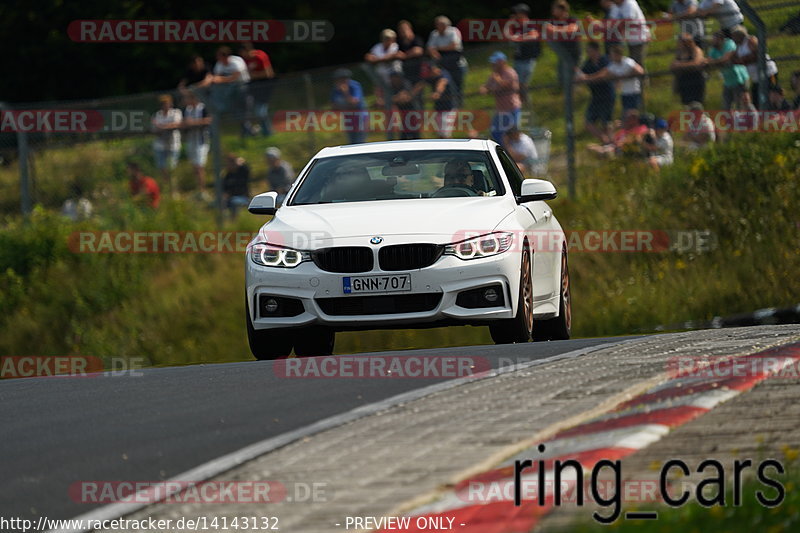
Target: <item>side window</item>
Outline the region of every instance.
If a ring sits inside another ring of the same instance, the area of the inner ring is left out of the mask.
[[[513,193],[516,197],[521,194],[521,188],[522,180],[524,179],[517,165],[505,151],[498,147],[497,150],[497,154],[500,160],[503,170],[507,177]]]

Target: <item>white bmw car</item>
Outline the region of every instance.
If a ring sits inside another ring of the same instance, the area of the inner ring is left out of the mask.
[[[551,182],[524,178],[509,155],[495,142],[484,140],[419,140],[370,143],[321,149],[302,170],[279,209],[275,191],[254,196],[248,209],[255,214],[274,215],[248,245],[246,264],[246,320],[250,348],[257,359],[270,359],[295,353],[299,356],[332,354],[336,331],[462,325],[488,326],[496,344],[570,338],[571,305],[566,243],[560,226],[545,200],[555,198],[557,192]]]

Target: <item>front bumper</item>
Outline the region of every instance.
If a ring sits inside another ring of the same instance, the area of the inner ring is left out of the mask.
[[[357,276],[410,274],[411,291],[373,293],[360,295],[344,294],[343,278],[349,275],[326,272],[320,269],[312,262],[305,262],[294,268],[263,267],[253,263],[248,255],[246,270],[246,291],[252,323],[255,329],[281,328],[320,325],[343,329],[373,329],[442,322],[451,322],[468,324],[515,317],[519,289],[520,254],[510,251],[492,257],[465,261],[452,256],[443,256],[434,264],[423,269],[398,272],[386,272],[376,269]],[[318,300],[326,298],[356,298],[370,296],[425,294],[436,295],[438,303],[433,309],[424,311],[382,314],[333,315],[324,312]],[[499,284],[502,288],[502,304],[494,307],[470,308],[457,305],[456,299],[462,291]],[[297,299],[302,303],[303,310],[294,317],[261,317],[259,311],[258,300],[262,294]]]

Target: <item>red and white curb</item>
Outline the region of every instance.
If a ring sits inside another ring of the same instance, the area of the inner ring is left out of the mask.
[[[623,458],[659,440],[671,430],[704,414],[720,404],[750,389],[760,382],[800,362],[800,342],[765,350],[751,355],[727,358],[716,362],[709,376],[686,375],[679,372],[670,372],[674,377],[617,406],[610,412],[593,418],[577,426],[561,431],[544,443],[544,451],[540,452],[541,445],[524,450],[498,467],[473,476],[458,483],[431,503],[415,509],[406,516],[411,518],[407,532],[439,531],[427,528],[425,524],[448,523],[452,519],[452,530],[461,533],[528,533],[553,507],[553,486],[547,484],[544,504],[540,505],[535,497],[523,498],[520,506],[514,506],[514,472],[514,461],[520,459],[532,459],[535,465],[543,463],[546,480],[553,481],[552,466],[555,460],[577,460],[586,472],[602,459],[613,461]],[[539,474],[533,467],[522,472],[521,482],[534,483]],[[562,482],[576,482],[574,468],[563,470]],[[736,375],[735,369],[750,368],[746,375]],[[768,359],[772,365],[759,364]]]

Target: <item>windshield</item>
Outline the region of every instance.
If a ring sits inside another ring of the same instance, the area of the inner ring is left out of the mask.
[[[405,199],[461,197],[484,197],[502,195],[504,190],[488,154],[481,151],[426,150],[422,151],[397,151],[341,156],[320,159],[316,161],[294,195],[290,205],[304,205],[326,203]]]

